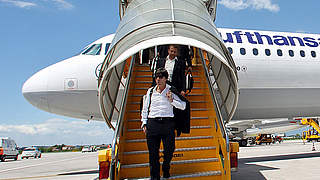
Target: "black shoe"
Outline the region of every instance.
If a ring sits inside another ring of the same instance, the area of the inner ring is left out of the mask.
[[[170,176],[170,175],[169,171],[164,171],[163,174],[163,178],[169,178]]]
[[[157,177],[151,176],[151,180],[160,180],[160,176],[155,176]]]

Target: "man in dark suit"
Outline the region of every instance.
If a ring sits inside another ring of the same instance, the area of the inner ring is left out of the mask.
[[[192,60],[193,52],[192,47],[191,47],[187,45],[179,45],[178,52],[178,59],[180,60],[184,60],[186,62],[188,69],[188,70],[192,71],[192,63],[191,58]],[[166,58],[168,55],[168,46],[170,45],[160,45],[157,47],[158,53],[159,58]]]
[[[179,51],[178,55],[179,53],[178,59],[183,60],[187,63],[188,70],[190,70],[191,72],[192,68],[192,61],[191,63],[192,56],[191,58],[192,54],[191,56],[192,52],[192,49],[188,47],[190,46],[186,45],[180,45]]]
[[[156,69],[163,68],[164,68],[168,71],[169,75],[168,80],[168,84],[175,87],[180,93],[181,95],[185,95],[186,90],[185,83],[186,83],[185,78],[185,71],[186,67],[185,62],[184,60],[179,60],[177,56],[178,52],[178,47],[175,45],[169,45],[168,48],[168,54],[166,58],[159,58],[156,64]]]

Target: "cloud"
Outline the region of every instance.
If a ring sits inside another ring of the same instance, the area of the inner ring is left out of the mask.
[[[23,134],[28,135],[39,135],[58,134],[68,134],[72,133],[79,134],[84,134],[88,135],[97,134],[96,129],[92,129],[88,128],[93,125],[85,121],[70,121],[62,119],[58,119],[54,118],[56,119],[50,119],[46,121],[43,123],[38,124],[34,124],[28,125],[30,124],[18,125],[0,125],[0,133],[3,132],[14,132]],[[94,123],[99,126],[99,121]],[[100,125],[104,125],[104,123],[100,124]],[[100,128],[98,130],[99,131],[102,129]]]
[[[10,4],[20,8],[29,8],[37,6],[40,7],[49,7],[54,6],[59,9],[62,10],[69,10],[74,9],[74,5],[70,3],[65,0],[46,0],[36,1],[37,3],[33,2],[36,0],[26,0],[22,1],[18,0],[0,0],[0,3]]]
[[[74,6],[70,3],[64,0],[52,0],[58,7],[60,9],[64,9],[69,10],[74,8]]]
[[[0,0],[0,2],[1,2],[14,5],[15,6],[21,8],[28,8],[32,7],[37,6],[37,4],[30,2],[15,0]]]
[[[228,8],[235,10],[241,10],[245,9],[250,8],[257,10],[265,9],[270,11],[273,12],[277,12],[281,9],[280,8],[278,4],[273,4],[271,1],[273,0],[220,0],[218,3],[223,5]]]
[[[36,124],[32,124],[10,125],[0,124],[0,136],[16,138],[16,142],[21,145],[48,144],[89,144],[110,143],[113,135],[113,131],[107,128],[104,122],[91,121],[89,122],[81,120],[75,120],[71,121],[63,119],[56,118],[52,119],[49,119],[42,123]]]

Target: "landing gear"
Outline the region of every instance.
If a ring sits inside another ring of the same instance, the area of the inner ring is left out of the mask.
[[[5,160],[5,156],[1,156],[0,158],[1,162],[4,162]]]
[[[239,145],[242,147],[246,147],[247,145],[247,139],[243,139],[239,141]]]

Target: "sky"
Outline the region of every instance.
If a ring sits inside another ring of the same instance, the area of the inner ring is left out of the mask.
[[[113,132],[107,128],[104,122],[88,121],[65,117],[45,112],[34,107],[25,100],[21,92],[23,83],[35,73],[44,68],[75,55],[84,47],[96,39],[115,32],[119,23],[118,6],[117,0],[31,0],[0,0],[0,60],[1,64],[0,77],[1,86],[0,101],[0,137],[12,137],[19,146],[66,144],[109,144],[112,140]],[[216,27],[293,32],[319,33],[320,29],[318,7],[320,7],[320,1],[316,0],[301,1],[283,0],[218,0]]]

